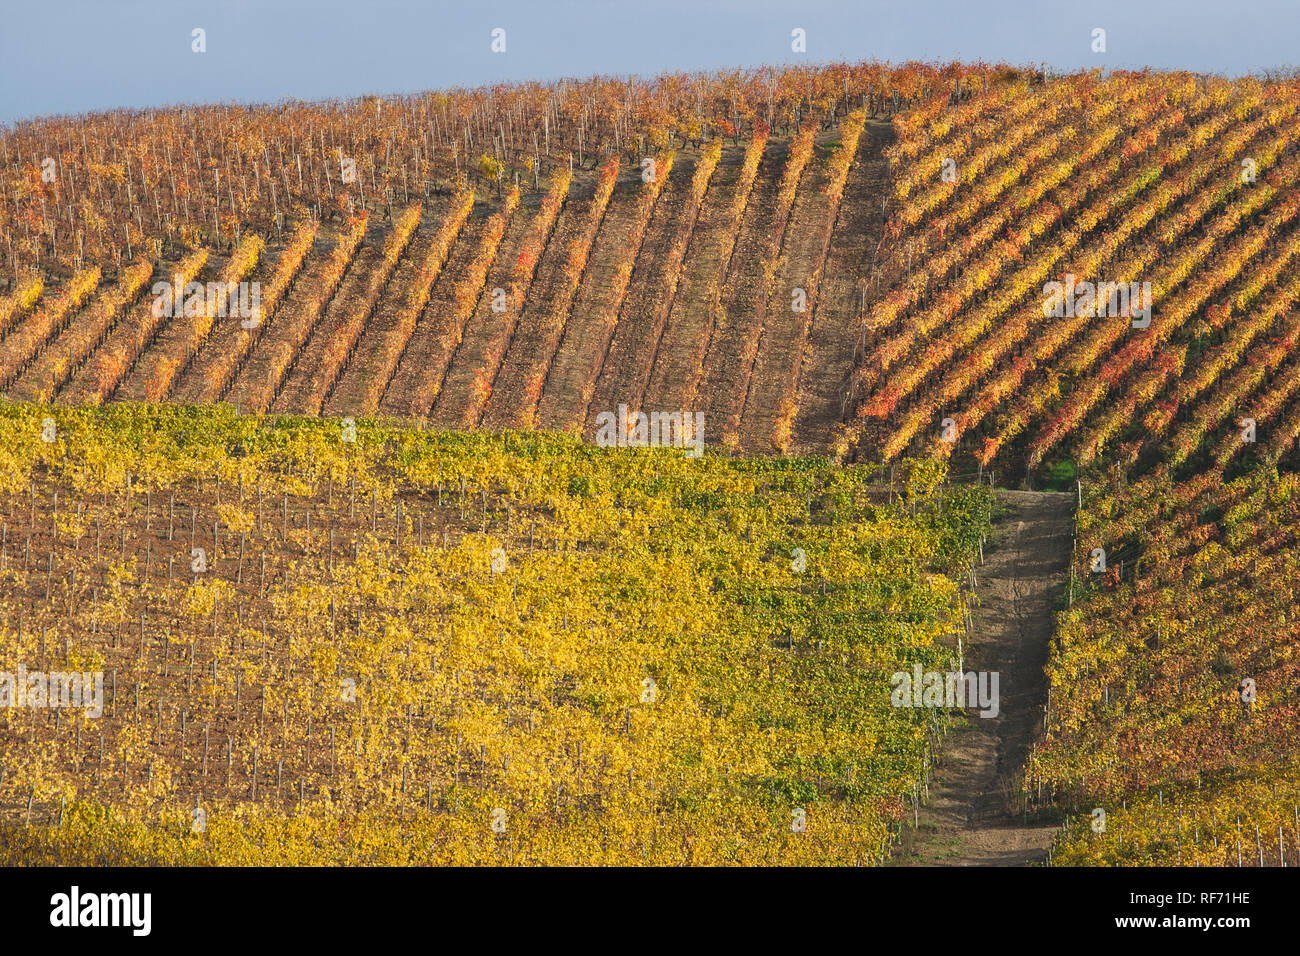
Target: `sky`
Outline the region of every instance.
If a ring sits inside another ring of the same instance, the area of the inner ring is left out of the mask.
[[[1290,67],[1300,55],[1300,0],[782,0],[187,0],[0,0],[0,124],[55,114],[194,103],[255,103],[408,93],[431,89],[604,74],[641,75],[795,62],[949,60],[1044,64],[1061,71],[1088,68],[1174,68],[1234,75]],[[806,33],[806,53],[791,51],[791,31],[798,27]],[[493,30],[505,30],[505,52],[492,52]],[[1094,52],[1093,30],[1105,29],[1106,52]],[[206,52],[194,52],[193,30],[204,30]]]

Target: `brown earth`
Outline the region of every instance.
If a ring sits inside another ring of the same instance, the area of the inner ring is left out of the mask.
[[[999,672],[999,716],[985,719],[973,708],[945,739],[930,778],[928,802],[920,809],[916,830],[907,829],[895,861],[901,865],[973,866],[1023,866],[1045,861],[1056,826],[1028,824],[1017,813],[1024,760],[1041,723],[1046,697],[1045,667],[1055,611],[1068,564],[1074,496],[1069,493],[1000,491],[997,500],[1007,511],[996,520],[993,537],[985,546],[985,562],[975,570],[978,606],[973,612],[975,628],[965,647],[964,670]]]

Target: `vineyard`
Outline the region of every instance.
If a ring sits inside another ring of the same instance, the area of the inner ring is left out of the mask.
[[[938,142],[923,124],[903,133],[891,159],[911,172],[894,180],[888,243],[904,261],[867,309],[858,340],[850,434],[858,458],[883,461],[925,449],[959,458],[965,467],[1010,469],[1017,482],[1058,466],[1177,464],[1248,416],[1260,425],[1262,446],[1274,457],[1289,450],[1297,428],[1292,359],[1297,334],[1291,308],[1299,289],[1287,267],[1297,248],[1297,142],[1292,118],[1300,101],[1296,85],[1220,81],[1164,74],[1142,74],[1099,81],[1091,76],[1057,81],[1037,92],[973,102],[961,130]],[[1104,303],[1075,295],[1080,307],[1055,316],[1045,306],[1045,283],[1150,283],[1146,317],[1105,315]],[[947,159],[955,181],[940,178]]]
[[[5,448],[0,566],[1,668],[104,673],[103,714],[35,708],[0,710],[6,745],[0,791],[0,860],[135,863],[494,863],[873,862],[882,856],[923,779],[940,717],[890,705],[890,673],[952,661],[965,607],[959,580],[989,525],[989,491],[944,485],[942,463],[912,462],[889,478],[866,465],[841,470],[822,459],[728,460],[652,449],[596,450],[566,436],[474,436],[198,409],[145,410],[126,403],[97,411],[8,405],[0,418]]]
[[[1152,72],[1048,76],[995,68],[856,66],[627,81],[600,81],[253,110],[177,110],[123,114],[21,124],[0,138],[0,222],[11,271],[0,304],[0,393],[68,405],[122,401],[227,402],[249,413],[377,415],[453,428],[544,428],[594,436],[597,416],[617,408],[702,411],[707,444],[748,453],[823,453],[864,462],[935,453],[958,456],[960,470],[998,469],[1019,482],[1064,466],[1176,464],[1240,417],[1254,420],[1274,458],[1296,437],[1295,298],[1297,85]],[[252,322],[220,301],[159,314],[155,282],[187,289],[251,281],[262,291]],[[1103,282],[1140,286],[1131,323],[1086,289]],[[1041,290],[1051,281],[1066,286],[1067,310],[1048,315]]]
[[[861,279],[880,243],[891,116],[921,103],[930,112],[955,84],[965,98],[1011,80],[991,68],[863,65],[620,80],[609,79],[254,109],[173,109],[22,123],[0,136],[0,352],[0,395],[67,405],[123,401],[226,402],[250,413],[377,415],[459,428],[535,427],[593,435],[597,415],[618,408],[706,412],[706,442],[755,452],[828,450],[841,414],[852,356],[849,331],[861,304]],[[255,320],[220,306],[159,315],[154,283],[172,283],[188,305],[192,288],[247,281],[261,289]]]
[[[1086,496],[1079,516],[1069,609],[1061,613],[1049,675],[1052,691],[1045,734],[1027,770],[1027,790],[1083,813],[1061,836],[1059,850],[1067,862],[1294,866],[1300,858],[1300,778],[1296,773],[1296,727],[1300,706],[1297,665],[1300,502],[1296,476],[1261,467],[1229,483],[1211,469],[1179,483],[1153,477],[1130,484],[1105,483]],[[1108,815],[1105,830],[1093,833],[1089,816],[1098,807]]]
[[[890,707],[888,675],[915,665],[958,666],[998,488],[1069,492],[1073,514],[1068,581],[1040,583],[1044,603],[1059,597],[1030,753],[1013,783],[1016,816],[1057,826],[1051,863],[1271,866],[1300,864],[1300,625],[1294,606],[1300,575],[1300,277],[1300,84],[1293,78],[864,64],[525,85],[276,107],[194,107],[21,122],[0,136],[0,666],[107,674],[105,714],[0,709],[0,860],[13,862],[879,864],[908,844],[954,713]],[[698,415],[707,452],[596,446],[614,411]]]
[[[1081,482],[1071,578],[1048,663],[1049,694],[1041,735],[1025,770],[1023,797],[1028,813],[1062,820],[1054,863],[1294,866],[1300,859],[1300,776],[1296,772],[1297,646],[1296,436],[1300,434],[1296,306],[1297,194],[1296,86],[1159,75],[1081,81],[1074,97],[1030,92],[988,105],[942,142],[922,125],[901,128],[891,159],[914,172],[894,180],[888,243],[910,262],[868,307],[858,342],[849,454],[875,462],[928,452],[968,469],[997,471],[1007,484]],[[1149,312],[1105,315],[1101,295],[1064,314],[1045,308],[1045,282],[1150,282]],[[945,182],[941,164],[950,158],[957,174]]]

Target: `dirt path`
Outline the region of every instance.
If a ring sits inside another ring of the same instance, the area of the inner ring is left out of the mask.
[[[999,492],[999,503],[1010,511],[997,519],[991,541],[986,543],[984,564],[975,569],[980,606],[974,612],[975,629],[965,648],[965,670],[999,672],[1000,715],[983,719],[975,709],[947,735],[931,778],[928,804],[921,808],[916,835],[906,834],[896,862],[903,865],[989,866],[1028,865],[1045,859],[1055,826],[1025,825],[1012,813],[1025,758],[1041,722],[1046,693],[1044,673],[1056,609],[1068,564],[1073,506],[1071,493]]]

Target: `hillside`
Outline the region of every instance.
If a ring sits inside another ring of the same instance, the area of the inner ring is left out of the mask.
[[[1184,461],[1200,442],[1254,419],[1262,456],[1276,460],[1296,438],[1292,257],[1295,253],[1295,84],[1151,73],[1047,77],[1002,69],[839,67],[633,82],[603,81],[280,108],[178,110],[23,124],[3,137],[1,220],[13,276],[0,306],[0,392],[17,399],[93,404],[120,400],[230,402],[246,412],[376,414],[454,428],[533,427],[595,433],[597,414],[619,408],[702,411],[706,442],[752,453],[820,451],[874,461],[930,450],[958,455],[963,470],[1010,468],[1017,480],[1060,464],[1117,461],[1137,469]],[[155,315],[155,281],[260,282],[260,325],[245,329],[238,314]],[[1095,315],[1067,289],[1061,316],[1044,315],[1046,284],[1148,282],[1149,325]],[[25,157],[51,156],[54,182]],[[341,181],[343,159],[356,163],[352,183]]]
[[[0,139],[0,228],[9,249],[10,295],[0,302],[0,392],[17,399],[77,404],[122,401],[228,402],[247,412],[383,416],[457,428],[539,427],[593,433],[598,414],[619,408],[703,412],[707,442],[754,451],[827,449],[842,411],[852,352],[845,348],[862,303],[859,280],[880,245],[891,114],[915,104],[929,104],[968,73],[963,97],[991,82],[993,71],[862,65],[629,81],[606,80],[276,108],[175,110],[23,124]],[[154,282],[174,282],[179,302],[187,282],[258,283],[261,321],[252,325],[218,298],[181,315],[157,314]]]
[[[0,135],[0,415],[13,451],[0,459],[0,593],[13,643],[38,657],[61,650],[113,661],[143,703],[97,763],[122,776],[82,789],[57,757],[0,780],[0,810],[75,804],[83,822],[131,791],[152,816],[114,818],[125,859],[192,859],[183,838],[146,851],[195,798],[270,814],[261,837],[236,827],[211,860],[257,858],[248,840],[275,834],[302,861],[324,822],[374,810],[375,846],[341,849],[339,859],[430,860],[393,835],[422,800],[429,839],[455,835],[470,861],[498,860],[482,826],[486,801],[506,792],[548,842],[508,850],[518,862],[879,862],[921,817],[931,759],[952,714],[903,717],[882,704],[887,667],[950,660],[975,620],[996,622],[969,645],[1006,672],[1009,718],[947,748],[980,782],[940,778],[944,839],[974,808],[1018,815],[1038,854],[1056,825],[1052,863],[1294,863],[1300,856],[1296,585],[1300,349],[1300,85],[1293,78],[1225,78],[1155,71],[1054,75],[999,66],[843,66],[587,81],[271,107],[204,107],[30,121]],[[275,801],[238,674],[277,697],[291,668],[323,681],[348,655],[399,682],[341,780],[312,720],[342,727],[321,699],[275,725]],[[675,697],[672,731],[698,748],[637,749],[624,652],[629,643],[665,666],[691,647],[694,700]],[[996,486],[1041,520],[1003,540],[1035,542],[1031,625],[1021,626],[1020,552],[990,553],[998,573],[981,616],[970,572]],[[621,409],[698,414],[706,455],[592,446]],[[192,716],[174,695],[211,669],[203,720],[225,727],[224,784],[197,786]],[[261,307],[243,314],[215,293],[192,309],[158,310],[155,283],[256,283]],[[210,540],[224,590],[164,574],[161,555],[189,564],[175,536]],[[419,696],[447,689],[427,749],[393,750]],[[8,833],[12,859],[110,852],[90,823],[74,847]],[[793,800],[829,808],[832,837],[784,843]],[[811,586],[778,570],[808,533],[834,557]],[[83,772],[92,746],[54,725],[18,724],[25,747],[49,733]],[[560,736],[524,744],[511,735],[540,709],[562,715]],[[475,577],[496,547],[526,555],[523,578]],[[544,680],[528,656],[540,620],[555,657]],[[451,627],[503,634],[501,647],[454,642]],[[544,784],[489,765],[489,757],[528,766]],[[293,831],[290,783],[313,823]],[[443,603],[431,607],[406,578],[418,572]],[[576,747],[601,747],[600,777]],[[452,684],[434,662],[459,654]],[[415,653],[415,672],[388,673]]]

